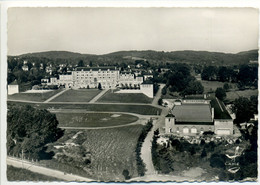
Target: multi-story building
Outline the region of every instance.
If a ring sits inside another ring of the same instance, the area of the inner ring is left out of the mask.
[[[140,75],[136,76],[133,72],[121,72],[115,67],[78,67],[73,71],[69,74],[59,75],[59,79],[55,77],[51,77],[48,85],[63,85],[68,88],[98,88],[100,83],[102,89],[112,89],[118,87],[130,87],[126,89],[140,89],[140,93],[142,93],[152,98],[153,96],[153,84],[149,83],[144,81],[144,77]]]
[[[72,72],[72,86],[75,88],[98,88],[99,83],[103,89],[111,88],[115,88],[118,83],[119,79],[119,69],[118,69],[114,67],[92,67],[90,68],[80,67],[73,71]]]

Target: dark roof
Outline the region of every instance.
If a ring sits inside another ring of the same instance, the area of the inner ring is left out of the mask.
[[[209,104],[184,104],[180,105],[176,105],[173,109],[172,112],[175,116],[176,118],[176,122],[194,123],[195,122],[200,123],[204,122],[209,123],[207,122],[212,122],[211,109]]]
[[[153,82],[149,80],[147,80],[142,83],[143,84],[153,84]]]
[[[199,94],[195,95],[186,95],[184,99],[204,99],[204,95],[202,94]]]
[[[223,102],[216,98],[212,98],[210,102],[212,108],[213,106],[214,110],[214,119],[232,119],[227,110],[226,109],[226,108]]]
[[[17,80],[15,80],[8,85],[18,85]]]
[[[178,125],[214,125],[214,122],[213,121],[209,122],[180,122],[176,121],[175,124]]]
[[[169,113],[165,116],[168,117],[176,117],[171,113]]]
[[[123,71],[125,72],[119,72],[122,74],[135,74],[132,72],[127,72]]]
[[[90,70],[94,71],[103,70],[101,71],[108,70],[116,70],[115,67],[78,67],[77,66],[76,71],[83,71],[81,70],[86,71],[90,71]]]

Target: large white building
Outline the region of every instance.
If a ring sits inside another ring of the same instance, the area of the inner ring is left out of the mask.
[[[48,85],[65,85],[65,87],[74,88],[98,88],[99,84],[100,84],[103,89],[112,89],[118,87],[125,87],[140,88],[146,94],[150,97],[152,96],[151,88],[152,86],[147,84],[143,84],[144,81],[144,76],[138,75],[137,77],[134,73],[130,72],[120,72],[118,68],[114,67],[79,67],[75,69],[77,70],[71,72],[71,74],[61,75],[59,75],[59,79],[54,77],[50,78],[50,83],[49,81]],[[142,83],[143,85],[141,86]]]

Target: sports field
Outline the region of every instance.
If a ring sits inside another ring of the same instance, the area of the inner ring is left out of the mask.
[[[148,97],[145,95],[141,93],[113,93],[110,89],[108,92],[101,97],[98,101],[99,102],[103,102],[120,103],[151,103],[153,99]]]
[[[134,122],[138,120],[138,117],[132,115],[126,114],[121,114],[101,113],[56,113],[57,118],[59,122],[59,126],[62,127],[105,127],[123,125],[128,124]]]
[[[63,90],[59,89],[58,90],[48,91],[40,93],[21,93],[10,95],[8,95],[8,99],[13,100],[24,100],[31,101],[42,102],[48,99],[61,91]]]
[[[76,90],[70,89],[59,96],[53,99],[51,102],[88,102],[101,92],[100,90],[96,89],[78,89]]]
[[[41,109],[83,109],[87,111],[91,111],[110,112],[126,112],[139,114],[144,115],[160,115],[162,110],[160,108],[154,107],[150,105],[132,105],[116,104],[110,105],[112,104],[76,104],[74,103],[72,104],[52,103],[45,104],[41,103],[32,103],[14,102],[8,102],[8,105],[17,104],[21,104],[30,105],[36,108]]]

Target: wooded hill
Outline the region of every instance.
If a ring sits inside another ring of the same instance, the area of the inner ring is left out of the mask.
[[[30,53],[17,56],[24,59],[41,58],[45,58],[54,61],[58,63],[64,62],[68,62],[75,64],[80,60],[87,62],[91,61],[98,64],[111,64],[127,62],[133,62],[136,60],[147,60],[151,63],[163,62],[176,63],[184,63],[212,65],[232,65],[247,64],[251,60],[258,60],[258,50],[253,50],[241,52],[235,54],[227,53],[214,52],[202,51],[193,51],[189,50],[181,51],[175,51],[169,52],[148,50],[144,51],[139,51],[133,50],[131,51],[120,51],[102,55],[84,54],[77,53],[65,51],[51,51],[34,53]]]

